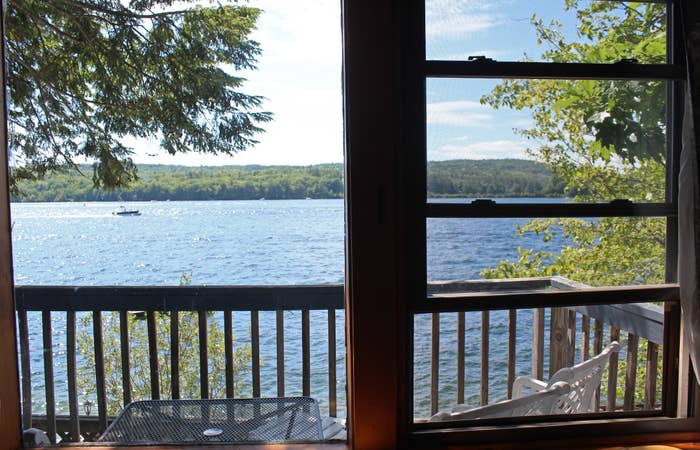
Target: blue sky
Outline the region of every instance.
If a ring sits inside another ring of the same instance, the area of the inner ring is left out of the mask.
[[[539,60],[544,48],[538,45],[531,19],[534,13],[546,22],[556,18],[563,26],[562,33],[575,40],[575,14],[564,12],[564,0],[426,0],[426,59],[465,60],[470,56],[482,55],[500,61]],[[427,160],[510,158],[527,158],[527,148],[537,144],[523,139],[515,130],[533,126],[527,111],[495,110],[479,102],[482,96],[489,93],[500,80],[450,79],[429,79],[427,83]]]
[[[256,69],[242,74],[248,79],[243,92],[265,96],[264,109],[275,113],[274,121],[264,125],[266,132],[259,136],[260,144],[231,158],[195,154],[171,156],[158,151],[155,142],[126,140],[136,151],[136,163],[153,163],[199,165],[244,164],[283,164],[302,165],[342,161],[341,29],[339,0],[251,0],[247,3],[264,11],[253,36],[261,45],[263,52]],[[426,0],[426,51],[428,59],[465,59],[470,55],[482,55],[503,61],[527,58],[537,60],[543,49],[538,46],[530,19],[533,13],[546,20],[556,17],[563,22],[567,36],[574,37],[575,17],[571,13],[562,15],[564,0]],[[525,157],[528,144],[514,130],[531,124],[528,113],[503,110],[494,111],[478,102],[498,81],[489,80],[444,80],[427,80],[428,160]]]

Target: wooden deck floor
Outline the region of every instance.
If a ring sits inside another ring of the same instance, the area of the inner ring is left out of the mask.
[[[345,419],[341,419],[333,417],[326,417],[322,422],[324,440],[331,441],[345,441],[347,438],[346,423]]]

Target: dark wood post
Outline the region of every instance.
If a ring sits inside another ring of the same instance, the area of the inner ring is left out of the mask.
[[[0,402],[1,408],[0,433],[4,445],[8,448],[18,448],[20,444],[21,433],[19,379],[17,352],[17,336],[15,326],[15,313],[13,293],[14,288],[13,277],[9,183],[7,135],[7,114],[6,107],[7,103],[5,75],[5,32],[4,28],[5,2],[0,4],[0,147],[0,352],[3,356],[3,369],[0,373]]]
[[[567,356],[569,347],[568,325],[569,321],[568,311],[564,308],[552,308],[551,313],[550,338],[549,376],[551,377],[554,373],[563,367],[567,366],[568,362]]]

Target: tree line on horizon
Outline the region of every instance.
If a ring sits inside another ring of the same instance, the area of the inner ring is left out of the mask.
[[[12,200],[18,202],[91,201],[208,200],[292,199],[315,198],[343,198],[343,168],[341,164],[320,164],[308,166],[262,166],[256,165],[242,166],[196,167],[161,165],[139,165],[139,180],[129,187],[111,190],[95,188],[91,179],[74,170],[58,174],[48,175],[44,180],[22,181],[19,185],[19,191]],[[564,184],[556,179],[545,165],[536,161],[509,159],[505,160],[454,160],[428,163],[428,195],[435,197],[555,197],[564,195]],[[84,172],[89,173],[87,165]]]

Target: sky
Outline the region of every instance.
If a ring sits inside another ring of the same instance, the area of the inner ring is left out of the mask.
[[[199,165],[261,164],[268,165],[307,165],[321,163],[338,163],[343,161],[341,68],[342,50],[341,41],[340,2],[331,0],[251,0],[243,4],[260,8],[263,12],[251,37],[260,43],[262,54],[258,59],[256,71],[235,72],[247,79],[242,92],[265,97],[262,109],[274,113],[274,120],[263,125],[265,132],[257,136],[258,144],[251,148],[232,157],[195,154],[170,155],[157,149],[157,142],[125,140],[135,151],[135,163]]]
[[[157,143],[129,140],[124,142],[134,148],[136,163],[200,165],[222,165],[227,164],[302,165],[343,162],[341,60],[342,56],[340,5],[339,0],[251,0],[246,3],[264,10],[252,38],[260,43],[262,51],[256,70],[237,73],[247,79],[242,92],[266,97],[262,108],[275,114],[273,121],[264,125],[265,132],[257,137],[260,142],[253,147],[232,157],[192,154],[171,156],[157,150]],[[538,46],[530,20],[534,12],[547,21],[555,17],[561,21],[567,36],[574,37],[575,16],[562,13],[564,0],[426,0],[426,54],[428,59],[463,60],[472,55],[482,55],[501,61],[517,61],[526,57],[537,60],[543,49]],[[428,79],[427,84],[427,160],[507,158],[527,158],[527,148],[535,143],[525,141],[515,130],[533,125],[528,113],[500,109],[496,111],[480,103],[479,99],[497,84],[499,80]]]

